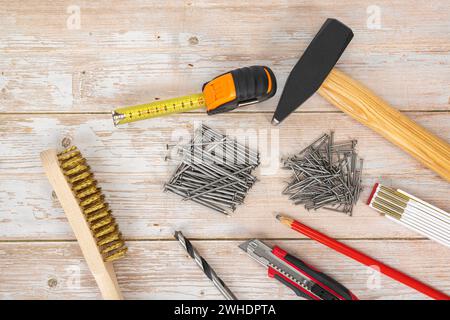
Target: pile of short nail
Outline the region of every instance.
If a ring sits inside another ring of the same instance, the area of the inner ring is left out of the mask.
[[[182,162],[170,180],[165,186],[165,191],[169,191],[182,196],[184,201],[190,200],[216,211],[228,215],[236,209],[237,205],[242,204],[248,192],[256,181],[256,177],[252,176],[252,172],[259,164],[259,154],[233,139],[203,125],[196,132],[190,144],[179,147],[178,151],[182,158]]]
[[[303,204],[307,210],[323,208],[324,209],[341,212],[351,215],[353,208],[359,197],[362,188],[361,184],[362,174],[363,160],[358,158],[355,148],[357,141],[353,140],[343,142],[335,143],[333,137],[333,131],[329,134],[325,134],[310,145],[297,154],[284,160],[284,168],[292,170],[293,174],[292,178],[283,192],[296,204]]]

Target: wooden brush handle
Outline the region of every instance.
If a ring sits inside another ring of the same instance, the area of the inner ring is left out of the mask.
[[[117,280],[112,263],[110,262],[104,262],[88,224],[73,192],[62,171],[61,171],[57,157],[57,152],[54,150],[48,150],[41,153],[41,160],[48,179],[53,188],[64,211],[75,235],[85,259],[95,279],[104,299],[113,300],[123,299]]]
[[[348,114],[357,120],[380,134],[394,144],[398,146],[418,160],[423,164],[450,182],[450,145],[446,142],[431,133],[395,109],[378,97],[368,89],[339,70],[333,69],[318,91],[324,98],[344,112]]]

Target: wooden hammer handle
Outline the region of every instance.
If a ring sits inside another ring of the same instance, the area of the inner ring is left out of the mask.
[[[348,114],[363,124],[374,130],[394,144],[398,146],[418,160],[424,165],[431,169],[448,181],[450,182],[450,145],[411,120],[403,114],[392,107],[365,87],[356,81],[352,79],[337,69],[333,69],[318,91],[324,98],[344,112]]]

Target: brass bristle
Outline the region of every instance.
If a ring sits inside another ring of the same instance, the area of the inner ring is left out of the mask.
[[[98,239],[102,239],[109,234],[112,233],[118,232],[117,227],[118,226],[114,223],[115,224],[109,224],[105,226],[99,230],[95,230],[94,236]]]
[[[72,188],[74,194],[77,198],[80,206],[83,210],[86,219],[96,240],[101,254],[105,262],[116,260],[124,256],[127,251],[126,247],[114,218],[111,213],[102,193],[87,164],[85,158],[83,158],[79,150],[74,145],[58,154],[58,159],[62,170]]]
[[[58,159],[59,161],[63,161],[72,157],[80,153],[75,146],[73,146],[63,151],[58,154]]]
[[[100,201],[93,204],[93,205],[87,208],[84,208],[83,210],[86,216],[87,215],[93,214],[102,209],[106,209],[108,208],[108,204],[106,202]]]
[[[80,202],[80,206],[84,208],[86,208],[91,205],[97,203],[102,203],[104,199],[104,196],[100,193],[102,192],[96,192],[87,198],[81,201]]]
[[[89,171],[90,169],[89,167],[83,164],[80,164],[76,166],[67,170],[64,170],[64,174],[69,177],[80,174],[80,173]]]
[[[68,178],[68,182],[72,184],[74,184],[88,178],[93,175],[88,171],[86,171],[76,176]]]
[[[108,243],[110,243],[114,241],[118,240],[122,237],[121,236],[120,232],[117,231],[117,232],[112,233],[107,236],[102,238],[102,239],[97,242],[98,246],[103,246]]]
[[[101,191],[101,189],[95,186],[91,186],[77,192],[76,191],[78,199],[83,199],[88,196],[90,196],[96,193]]]
[[[110,215],[102,219],[97,222],[96,222],[91,225],[92,230],[96,230],[100,228],[110,224],[114,222],[114,218]]]
[[[88,187],[92,186],[96,186],[96,182],[94,179],[90,178],[87,178],[79,182],[72,185],[74,191],[79,191]]]
[[[126,253],[128,249],[124,246],[120,248],[122,249],[117,250],[105,258],[106,263],[107,262],[117,260],[123,257]]]
[[[111,244],[107,247],[101,250],[102,254],[106,254],[117,249],[121,248],[123,244],[123,242],[121,241],[115,241],[111,243],[109,243]]]
[[[75,155],[77,156],[72,157],[68,160],[63,162],[62,163],[61,165],[62,169],[68,169],[73,168],[78,165],[83,164],[85,163],[85,159],[80,155]]]
[[[94,221],[107,216],[111,214],[109,210],[105,209],[104,209],[96,212],[87,216],[86,217],[87,221],[90,222],[94,222]]]

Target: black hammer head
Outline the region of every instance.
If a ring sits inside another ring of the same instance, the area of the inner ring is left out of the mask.
[[[333,68],[349,43],[353,37],[353,33],[351,29],[336,19],[327,19],[291,72],[287,80],[277,107],[272,120],[272,124],[278,124],[316,92]]]

